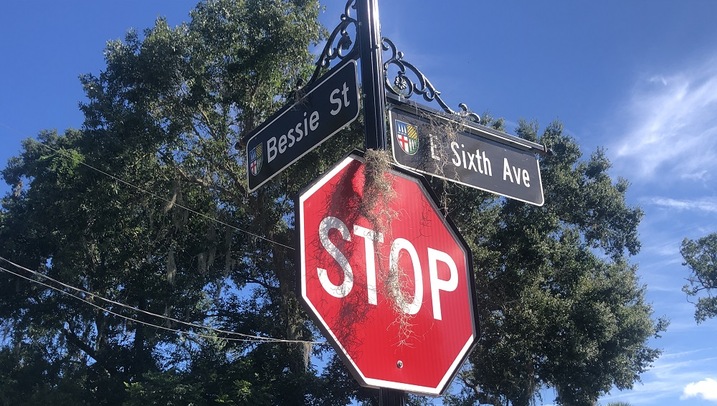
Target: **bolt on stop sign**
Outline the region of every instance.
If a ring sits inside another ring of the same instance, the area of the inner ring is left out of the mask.
[[[470,252],[454,226],[442,215],[423,181],[392,168],[381,179],[394,192],[386,200],[365,188],[366,164],[361,156],[350,155],[301,193],[296,204],[300,245],[301,297],[308,310],[354,376],[364,386],[394,389],[437,396],[444,390],[470,351],[476,338]],[[374,203],[372,208],[366,205],[369,197]]]

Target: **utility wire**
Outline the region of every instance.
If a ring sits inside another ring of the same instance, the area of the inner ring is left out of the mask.
[[[195,210],[179,203],[173,202],[168,198],[160,196],[153,192],[136,185],[117,176],[102,170],[80,160],[79,164],[130,187],[140,191],[150,196],[155,199],[160,200],[166,203],[170,203],[189,212],[237,231],[282,247],[291,250],[295,250],[295,248],[291,246],[282,243],[230,224]],[[46,144],[39,144],[59,154],[66,152],[64,151],[50,146]]]
[[[320,342],[301,340],[293,340],[259,336],[219,329],[212,327],[184,321],[167,316],[147,311],[119,302],[112,300],[62,282],[48,276],[15,263],[1,256],[0,260],[4,261],[15,267],[27,272],[33,275],[47,280],[69,289],[133,311],[191,327],[206,330],[230,336],[221,338],[230,341],[261,343],[291,343],[314,344],[324,344]],[[38,280],[15,272],[0,266],[0,270],[37,284],[41,285],[84,302],[98,309],[121,318],[148,326],[180,334],[192,334],[204,338],[216,338],[215,336],[194,332],[176,329],[158,325],[120,314],[89,301],[82,297]],[[242,338],[230,337],[232,336],[238,336]]]
[[[0,267],[0,271],[2,271],[16,276],[31,282],[41,285],[53,290],[81,301],[95,308],[107,313],[129,321],[155,328],[180,334],[190,334],[206,338],[215,338],[217,337],[206,335],[201,333],[191,332],[180,330],[158,325],[140,320],[114,312],[80,297],[53,286],[29,277],[25,276],[2,267]],[[253,342],[260,341],[267,342],[263,340],[240,339],[234,338],[223,338],[226,340],[230,341]]]
[[[325,344],[320,342],[301,340],[291,340],[257,336],[223,330],[207,326],[179,320],[171,317],[150,312],[112,300],[64,283],[15,263],[1,256],[0,259],[18,268],[67,288],[99,299],[111,304],[127,308],[133,311],[195,328],[213,331],[222,334],[232,336],[238,336],[242,338],[223,337],[230,341],[252,342],[259,343],[267,342],[272,343],[296,343]],[[295,248],[217,219],[176,202],[172,202],[168,199],[123,179],[118,176],[105,171],[84,162],[80,160],[79,164],[89,169],[97,172],[114,180],[148,195],[153,198],[176,206],[189,212],[242,233],[249,235],[253,237],[294,251]],[[216,337],[199,333],[180,330],[158,325],[133,318],[117,313],[91,302],[81,297],[33,278],[28,277],[4,268],[0,267],[0,271],[2,271],[41,285],[72,297],[100,310],[124,319],[159,329],[180,334],[193,334],[199,337],[210,338]],[[66,151],[42,143],[38,143],[56,153],[61,154]]]

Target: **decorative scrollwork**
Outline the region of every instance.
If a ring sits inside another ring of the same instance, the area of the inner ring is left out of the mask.
[[[441,99],[441,94],[421,71],[411,63],[405,60],[403,52],[397,50],[396,46],[390,39],[383,37],[381,41],[382,51],[390,51],[390,56],[384,59],[384,84],[386,91],[402,98],[409,99],[413,94],[421,95],[425,101],[431,102],[435,100],[446,113],[459,116],[478,123],[481,119],[477,114],[469,110],[464,103],[459,104],[460,111],[454,111]],[[358,59],[359,53],[356,37],[352,40],[351,27],[355,36],[358,29],[358,20],[352,16],[352,9],[356,11],[356,0],[348,0],[340,17],[340,23],[336,26],[327,39],[326,43],[315,65],[314,71],[309,81],[298,86],[307,86],[317,80],[324,69],[328,68],[334,60]],[[388,74],[390,66],[398,70],[392,84],[389,80]]]
[[[348,58],[353,58],[359,49],[355,46],[356,42],[352,40],[348,30],[353,25],[355,34],[358,27],[357,20],[351,16],[351,9],[356,9],[355,0],[348,0],[344,8],[344,12],[340,17],[340,22],[335,28],[329,36],[320,56],[316,63],[316,67],[312,75],[307,84],[314,82],[319,76],[322,70],[330,66],[331,62],[337,58],[341,60]]]
[[[408,99],[414,94],[421,95],[426,102],[436,101],[446,113],[463,117],[475,122],[480,122],[480,117],[475,113],[470,111],[465,103],[461,103],[459,107],[461,111],[457,112],[450,108],[443,100],[440,95],[441,94],[421,71],[411,63],[404,60],[404,52],[398,51],[394,43],[389,39],[384,37],[381,41],[382,50],[390,52],[390,57],[384,60],[383,64],[385,77],[384,84],[386,91],[400,97]],[[397,72],[391,84],[388,72],[391,67],[397,68]]]

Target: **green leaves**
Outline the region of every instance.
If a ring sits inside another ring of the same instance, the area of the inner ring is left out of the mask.
[[[695,318],[698,323],[710,318],[717,316],[717,297],[712,296],[713,290],[717,289],[717,232],[695,240],[686,239],[682,241],[681,251],[684,261],[683,265],[687,266],[690,270],[689,283],[683,287],[683,291],[689,296],[698,297],[695,313]]]
[[[299,391],[312,392],[313,372],[303,367],[306,349],[300,345],[287,350],[287,344],[253,344],[209,335],[175,334],[177,320],[256,335],[300,340],[312,338],[293,299],[293,256],[286,252],[292,237],[286,191],[304,186],[299,184],[268,186],[262,194],[246,195],[243,184],[246,177],[242,155],[233,149],[242,134],[275,109],[301,73],[310,71],[309,44],[319,40],[318,5],[315,1],[209,1],[199,3],[190,23],[171,28],[163,18],[142,33],[130,31],[124,40],[107,43],[105,71],[80,77],[88,99],[81,107],[86,119],[83,130],[40,134],[37,141],[31,140],[3,172],[4,179],[19,187],[19,193],[4,199],[0,219],[0,254],[86,292],[87,303],[3,273],[0,277],[0,313],[10,334],[7,343],[40,342],[48,351],[38,357],[53,368],[53,379],[77,379],[76,403],[106,404],[170,402],[203,404],[217,400],[254,403],[274,399],[300,402]],[[202,382],[191,371],[213,371],[224,366],[228,376]],[[197,382],[211,383],[215,390],[207,393]],[[274,246],[265,240],[280,241],[284,246]],[[304,168],[299,180],[312,174]],[[229,362],[243,357],[248,362]],[[19,365],[29,359],[22,354]],[[294,383],[281,383],[280,376]]]
[[[36,402],[74,404],[347,404],[351,398],[371,402],[376,392],[360,388],[330,351],[311,346],[318,333],[300,309],[295,292],[293,195],[355,146],[361,145],[363,129],[358,121],[252,194],[246,193],[245,151],[233,149],[235,144],[290,97],[299,78],[307,78],[312,70],[309,46],[322,39],[316,0],[208,0],[198,3],[189,22],[172,28],[161,18],[149,29],[107,44],[105,71],[80,77],[88,101],[81,106],[86,118],[82,131],[45,132],[30,140],[1,173],[17,191],[4,198],[0,218],[0,255],[83,290],[82,301],[5,273],[0,274],[0,315],[7,336],[0,351],[0,403],[18,404],[28,399],[27,387],[33,387]],[[544,386],[556,387],[561,404],[589,404],[613,386],[628,388],[660,353],[646,343],[665,327],[655,319],[628,258],[638,252],[637,228],[643,212],[625,203],[628,181],[609,177],[610,162],[600,149],[584,160],[578,144],[554,121],[541,133],[537,123],[520,122],[517,132],[521,137],[547,144],[556,154],[540,158],[546,205],[537,207],[441,181],[433,181],[454,221],[458,224],[473,253],[481,334],[477,348],[459,377],[465,387],[446,402],[528,405]],[[685,243],[683,255],[699,277],[695,282],[714,285],[715,246]],[[313,355],[327,358],[321,373],[309,361]],[[499,129],[504,123],[485,114],[484,123]],[[271,343],[255,337],[278,337],[291,342]],[[715,305],[705,302],[705,318]],[[227,332],[245,333],[241,341]]]
[[[637,228],[642,212],[625,203],[626,181],[613,183],[608,173],[610,163],[602,150],[598,150],[586,161],[581,160],[581,150],[572,138],[564,134],[560,123],[552,123],[539,138],[537,124],[522,122],[517,131],[520,136],[544,143],[556,152],[554,156],[541,157],[541,169],[546,198],[544,207],[535,207],[509,200],[501,200],[472,192],[457,192],[461,198],[478,206],[480,210],[456,203],[453,218],[467,221],[460,224],[465,236],[473,245],[481,327],[479,345],[471,357],[472,370],[463,374],[464,381],[476,389],[461,399],[452,399],[457,404],[472,399],[492,404],[528,405],[541,387],[555,387],[560,404],[590,404],[614,386],[628,388],[660,353],[647,345],[647,341],[665,328],[661,320],[652,320],[652,308],[644,302],[644,288],[639,285],[635,267],[628,264],[626,257],[638,251]]]

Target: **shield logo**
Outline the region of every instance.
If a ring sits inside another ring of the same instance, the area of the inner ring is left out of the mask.
[[[263,163],[263,149],[262,146],[264,145],[260,143],[253,148],[249,153],[250,169],[251,175],[255,176],[261,171]]]
[[[399,120],[395,120],[396,136],[396,140],[401,149],[408,155],[415,155],[418,150],[419,145],[418,132],[415,126]]]

